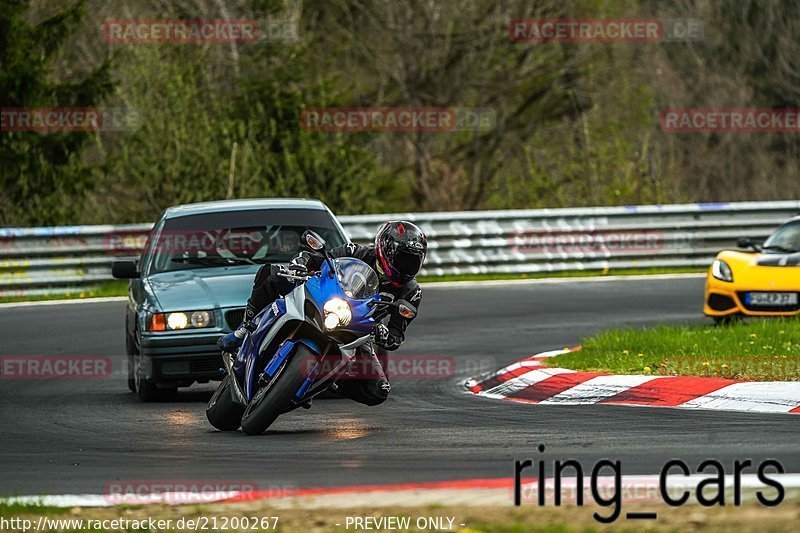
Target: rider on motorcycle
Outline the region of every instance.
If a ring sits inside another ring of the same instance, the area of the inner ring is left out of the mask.
[[[350,257],[358,259],[374,267],[379,276],[381,297],[390,301],[404,299],[419,309],[422,291],[415,279],[421,268],[427,251],[427,240],[421,229],[412,223],[405,221],[390,221],[383,224],[377,234],[373,245],[364,246],[351,243],[333,249],[329,253],[333,258]],[[286,295],[296,286],[284,277],[278,276],[270,264],[265,264],[257,272],[242,324],[235,331],[220,338],[217,344],[224,352],[235,353],[240,346],[247,331],[253,328],[252,321],[256,314],[279,297]],[[367,405],[377,405],[386,400],[392,388],[380,363],[371,346],[367,344],[364,349],[360,349],[356,358],[373,368],[369,375],[338,381],[339,392],[344,396]],[[397,308],[392,307],[388,320],[376,324],[373,333],[373,343],[390,351],[398,349],[404,340],[407,326],[414,318],[404,318]],[[317,252],[301,251],[290,262],[287,269],[296,276],[319,270],[325,258]]]

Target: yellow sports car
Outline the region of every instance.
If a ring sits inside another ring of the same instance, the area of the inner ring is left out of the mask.
[[[749,248],[749,251],[724,251],[718,254],[707,274],[704,313],[719,322],[738,316],[788,316],[800,314],[800,217],[796,217],[777,229],[762,246],[748,239],[740,239],[738,245],[742,248]]]

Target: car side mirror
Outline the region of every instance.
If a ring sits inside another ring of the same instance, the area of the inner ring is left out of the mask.
[[[302,242],[306,244],[310,249],[317,251],[322,251],[325,249],[326,243],[324,239],[315,232],[310,230],[306,230],[303,234],[301,238]]]
[[[112,276],[117,279],[134,279],[139,278],[141,274],[138,270],[136,261],[132,260],[116,260],[112,262]]]
[[[417,314],[417,308],[405,300],[400,298],[397,302],[397,306],[399,310],[400,315],[407,319],[413,319]]]
[[[759,251],[759,245],[754,240],[749,237],[742,237],[737,240],[737,247],[746,249],[749,248],[755,251]]]

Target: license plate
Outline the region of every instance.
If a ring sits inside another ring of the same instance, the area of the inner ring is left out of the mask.
[[[779,307],[787,307],[796,306],[798,303],[798,293],[762,292],[752,292],[747,294],[747,303],[752,306]]]

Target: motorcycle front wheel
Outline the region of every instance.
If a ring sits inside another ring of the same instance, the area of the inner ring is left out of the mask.
[[[223,431],[236,431],[240,426],[240,422],[245,409],[244,406],[234,401],[231,392],[231,375],[226,375],[210,399],[206,409],[206,416],[211,425],[217,429]]]
[[[281,414],[293,406],[291,401],[306,379],[308,360],[316,356],[303,344],[298,344],[294,353],[279,371],[271,383],[260,388],[249,403],[243,414],[241,421],[242,430],[249,435],[258,435],[263,433],[277,418]]]

